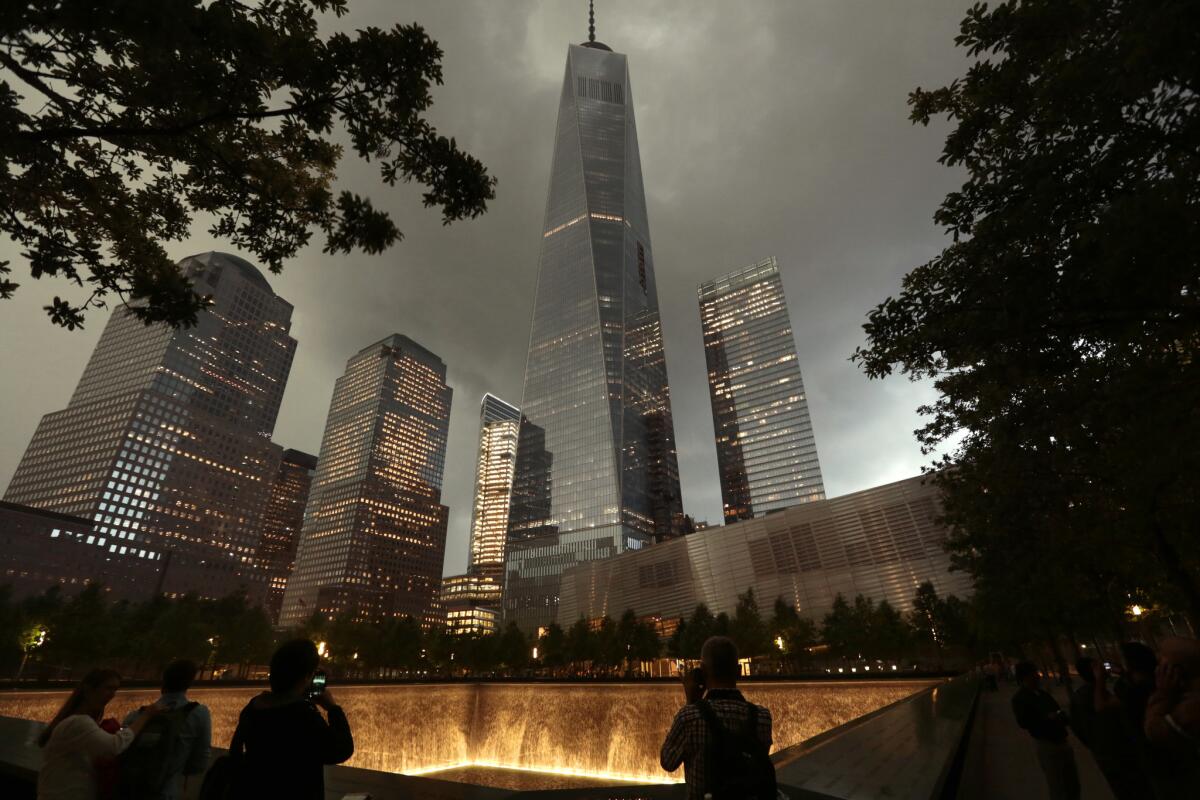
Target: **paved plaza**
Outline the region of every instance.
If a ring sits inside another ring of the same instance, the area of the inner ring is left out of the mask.
[[[1037,765],[1033,739],[1017,725],[1010,704],[1015,688],[1003,685],[999,691],[982,691],[971,735],[958,796],[981,800],[1042,800],[1049,797],[1044,778]],[[1082,796],[1085,800],[1113,800],[1113,796],[1089,751],[1072,735],[1069,740],[1075,752],[1081,780]],[[1066,692],[1059,687],[1051,690],[1062,707],[1066,707]]]

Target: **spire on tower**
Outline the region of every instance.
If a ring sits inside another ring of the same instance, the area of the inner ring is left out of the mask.
[[[595,42],[595,31],[594,8],[594,0],[589,0],[589,22],[588,31],[589,31],[588,42]]]

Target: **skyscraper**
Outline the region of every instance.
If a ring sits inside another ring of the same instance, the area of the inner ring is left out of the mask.
[[[266,574],[268,585],[266,609],[273,623],[278,621],[287,582],[294,567],[295,556],[314,473],[317,465],[317,457],[297,450],[289,449],[282,451],[264,512],[260,541],[257,552],[257,564]]]
[[[503,580],[509,514],[521,414],[516,407],[489,393],[484,396],[481,405],[481,416],[470,546],[469,572],[473,574],[490,577],[500,585]]]
[[[262,573],[254,567],[262,513],[273,476],[276,452],[270,441],[297,343],[289,334],[292,306],[274,293],[260,270],[235,255],[211,252],[183,259],[179,267],[201,292],[211,293],[213,303],[190,329],[149,328],[119,310],[111,315],[66,409],[44,415],[5,494],[5,500],[93,520],[95,545],[127,559],[162,560],[161,587],[168,595],[189,592],[217,596],[241,589],[262,600],[266,588]]]
[[[528,629],[554,618],[559,573],[573,562],[607,557],[670,535],[683,516],[651,245],[626,57],[591,38],[585,44],[569,47],[560,103],[540,256],[522,408],[530,424],[544,434],[544,452],[536,457],[548,470],[549,509],[541,521],[514,507],[513,518],[525,525],[523,535],[514,530],[507,562],[505,615]],[[518,464],[518,473],[531,474]]]
[[[775,510],[825,497],[820,465],[777,260],[773,257],[700,285],[698,291],[725,519],[729,522],[756,517]]]
[[[407,337],[395,333],[350,357],[344,374],[336,381],[293,572],[286,589],[279,625],[294,627],[318,612],[329,618],[345,613],[358,620],[407,615],[426,625],[431,623],[441,582],[448,509],[440,503],[452,392],[446,383],[446,366],[440,358]]]

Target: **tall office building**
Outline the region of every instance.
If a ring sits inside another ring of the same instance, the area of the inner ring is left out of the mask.
[[[514,519],[541,535],[515,535],[509,545],[504,614],[528,629],[554,619],[559,573],[573,562],[607,557],[671,535],[682,521],[682,507],[651,244],[626,56],[589,37],[589,42],[568,49],[542,238],[522,409],[530,423],[544,434],[544,452],[535,456],[548,470],[549,508],[540,521],[514,507]]]
[[[811,421],[777,261],[774,257],[700,285],[698,291],[725,520],[729,522],[751,518],[801,503],[825,498],[824,488]]]
[[[297,626],[317,612],[329,618],[345,613],[360,621],[407,615],[425,625],[433,624],[443,565],[448,509],[440,503],[452,392],[446,383],[446,366],[439,357],[403,335],[395,334],[365,348],[349,359],[345,373],[336,381],[293,572],[286,587],[280,626]]]
[[[278,621],[287,582],[294,567],[295,556],[314,473],[317,465],[317,457],[297,450],[282,450],[264,513],[257,558],[258,565],[266,574],[268,585],[266,609],[273,623]]]
[[[5,494],[4,500],[92,520],[96,545],[121,558],[162,561],[160,587],[167,594],[190,592],[212,597],[243,589],[258,601],[265,595],[266,584],[255,563],[263,510],[274,475],[277,451],[270,441],[297,343],[289,334],[292,306],[274,293],[260,270],[235,255],[212,252],[183,259],[179,266],[200,292],[211,293],[212,303],[191,329],[148,328],[118,309],[111,316],[66,408],[43,417]]]
[[[516,407],[489,393],[482,399],[480,428],[470,546],[469,573],[489,577],[499,584],[503,581],[510,503],[519,436],[521,412]]]

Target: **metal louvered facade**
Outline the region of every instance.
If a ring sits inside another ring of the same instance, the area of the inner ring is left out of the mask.
[[[778,596],[795,605],[800,613],[820,622],[839,592],[849,600],[860,593],[877,601],[885,599],[903,613],[910,610],[918,584],[931,580],[940,595],[954,594],[961,597],[971,594],[970,578],[964,572],[949,572],[949,556],[941,549],[948,530],[936,521],[941,509],[937,487],[920,476],[831,499],[808,502],[770,515],[702,531],[637,552],[575,567],[563,574],[558,623],[565,626],[578,618],[617,617],[626,610],[669,617],[687,617],[702,602],[714,613],[735,611],[738,595],[753,587],[761,607],[769,607]]]

